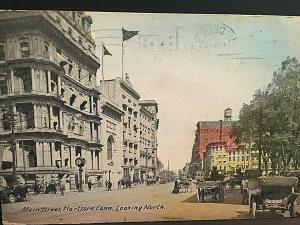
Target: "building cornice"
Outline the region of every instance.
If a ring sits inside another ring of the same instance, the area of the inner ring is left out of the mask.
[[[123,80],[120,79],[120,85],[124,90],[130,94],[137,100],[141,99],[140,98],[140,95],[131,87]]]

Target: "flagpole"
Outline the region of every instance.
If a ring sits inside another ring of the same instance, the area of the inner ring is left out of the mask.
[[[124,80],[124,73],[123,69],[124,63],[124,45],[123,30],[123,26],[122,29],[122,80]]]
[[[103,65],[104,59],[104,44],[102,40],[102,79],[104,82],[104,63]]]

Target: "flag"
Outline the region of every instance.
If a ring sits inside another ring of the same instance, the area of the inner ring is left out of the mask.
[[[112,54],[108,51],[104,45],[102,45],[103,47],[103,55],[108,55],[112,56]]]
[[[125,41],[133,37],[138,34],[139,31],[128,31],[122,28],[123,40],[124,41]]]

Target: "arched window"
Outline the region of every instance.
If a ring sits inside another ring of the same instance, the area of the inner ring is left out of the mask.
[[[112,159],[112,153],[114,141],[112,134],[111,137],[110,135],[107,141],[107,159],[110,160]]]

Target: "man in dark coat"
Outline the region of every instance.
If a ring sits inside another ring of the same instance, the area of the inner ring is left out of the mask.
[[[174,188],[172,192],[172,193],[177,194],[179,193],[179,183],[177,179],[175,181]]]

